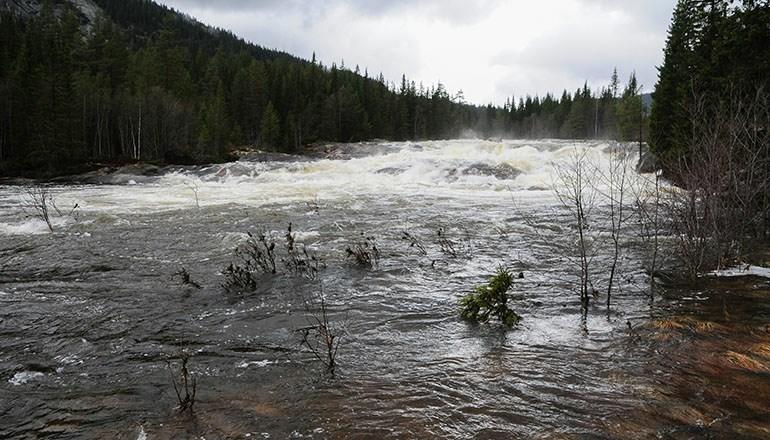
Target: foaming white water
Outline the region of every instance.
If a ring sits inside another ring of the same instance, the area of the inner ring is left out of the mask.
[[[501,142],[470,140],[370,144],[360,146],[351,159],[324,159],[289,162],[256,162],[242,161],[174,172],[149,181],[138,180],[138,184],[69,187],[58,188],[56,194],[58,206],[73,206],[76,202],[83,211],[112,214],[153,212],[233,204],[256,206],[303,203],[315,200],[334,202],[373,198],[380,200],[409,200],[420,197],[457,199],[461,201],[510,198],[512,190],[519,199],[552,200],[552,193],[546,190],[553,184],[552,163],[568,157],[577,148],[586,150],[599,165],[607,160],[607,144],[599,142],[541,141],[508,140]],[[0,234],[27,233],[40,233],[44,231],[39,223],[26,221],[22,223],[0,223]],[[1,188],[0,200],[10,197]],[[358,146],[348,146],[351,152]]]
[[[11,379],[7,381],[12,385],[17,386],[23,385],[31,381],[42,378],[46,375],[40,372],[26,371],[16,373]]]
[[[44,220],[37,218],[28,218],[18,222],[0,222],[0,235],[38,235],[47,234],[51,232],[48,226]],[[68,224],[73,223],[72,219],[61,217],[52,217],[50,220],[55,230]]]

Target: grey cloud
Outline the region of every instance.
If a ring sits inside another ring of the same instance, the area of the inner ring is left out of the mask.
[[[220,12],[231,11],[278,14],[288,12],[304,15],[317,16],[318,13],[335,6],[344,5],[364,16],[375,17],[406,13],[412,15],[425,17],[431,19],[440,19],[451,23],[460,25],[472,23],[483,18],[492,11],[503,0],[479,0],[472,2],[461,0],[320,0],[313,1],[297,0],[235,0],[229,1],[189,0],[161,0],[164,4],[184,11],[193,8],[199,10]]]
[[[632,16],[638,20],[656,26],[662,23],[666,24],[669,22],[676,4],[676,0],[579,0],[589,6],[597,7],[605,11],[613,11],[622,12]]]
[[[198,0],[160,0],[166,4],[195,16],[204,22],[228,29],[251,41],[307,57],[315,51],[324,63],[345,59],[346,64],[368,68],[373,75],[382,70],[388,80],[397,81],[402,72],[427,84],[441,79],[454,90],[462,88],[471,101],[492,99],[500,103],[511,93],[544,93],[576,88],[586,80],[595,87],[606,83],[613,67],[617,66],[624,77],[634,68],[648,91],[656,80],[655,65],[660,62],[666,31],[676,0],[544,0],[540,3],[517,0],[244,0],[219,1]],[[437,31],[453,33],[478,46],[481,57],[470,57],[474,64],[468,64],[468,46],[455,55],[450,52],[442,59],[434,53],[446,52],[446,43],[429,32]],[[502,11],[510,15],[510,28],[498,20]],[[546,32],[516,33],[523,27],[548,30]],[[576,15],[564,14],[557,6],[580,12]],[[496,26],[492,32],[483,32],[488,21]]]
[[[161,2],[169,6],[179,9],[195,8],[203,10],[224,11],[259,11],[280,9],[288,6],[292,7],[299,1],[289,0],[237,0],[221,1],[199,0],[161,0]]]

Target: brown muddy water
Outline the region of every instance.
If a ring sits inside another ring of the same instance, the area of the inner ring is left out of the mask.
[[[355,156],[341,148],[331,159],[260,161],[249,160],[210,167],[167,170],[153,177],[119,174],[51,188],[61,208],[79,204],[78,218],[55,218],[53,234],[24,210],[19,186],[0,186],[0,438],[218,439],[223,438],[495,439],[522,438],[770,438],[770,279],[746,277],[707,279],[694,287],[662,286],[651,299],[635,247],[625,250],[618,291],[608,312],[603,292],[582,317],[571,256],[562,251],[575,241],[570,221],[550,190],[550,163],[566,157],[576,144],[556,141],[446,142],[360,145]],[[264,230],[280,241],[289,221],[302,242],[326,262],[316,282],[282,275],[263,277],[256,292],[238,295],[223,293],[221,272],[233,259],[232,251],[249,233]],[[500,263],[525,276],[515,281],[510,304],[524,319],[508,332],[496,325],[471,325],[458,318],[457,299],[487,279]],[[334,322],[343,329],[336,376],[330,379],[301,342],[297,329],[308,325],[306,300],[323,290]],[[179,414],[167,361],[183,351],[191,352],[190,368],[198,387],[194,414]],[[346,262],[344,249],[362,233],[376,237],[382,256],[377,270],[363,270]],[[436,231],[442,227],[461,251],[456,257],[441,252]],[[183,286],[172,275],[184,266],[202,289]],[[606,159],[606,144],[579,144],[601,161]],[[401,237],[404,230],[423,241],[425,256]],[[600,254],[594,277],[598,286],[606,276],[606,262]]]

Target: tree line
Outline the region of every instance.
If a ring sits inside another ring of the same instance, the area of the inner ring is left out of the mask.
[[[685,237],[679,244],[692,273],[703,267],[718,267],[730,262],[739,261],[759,249],[765,249],[770,233],[770,88],[770,5],[767,0],[679,0],[674,13],[665,50],[665,57],[654,94],[650,125],[651,147],[660,160],[666,176],[684,190],[686,196],[676,203],[673,219],[677,237]]]
[[[147,0],[96,0],[104,14],[86,27],[74,9],[47,1],[39,15],[24,18],[6,11],[0,17],[0,174],[32,174],[49,175],[77,171],[92,163],[116,161],[157,161],[188,163],[224,160],[233,148],[247,146],[292,153],[313,142],[352,142],[375,139],[406,140],[456,138],[472,133],[479,137],[562,138],[602,138],[637,139],[646,118],[634,75],[621,91],[616,72],[609,87],[595,93],[586,85],[572,93],[511,99],[503,106],[467,104],[461,92],[451,95],[441,83],[426,87],[404,77],[397,84],[344,64],[325,66],[314,58],[309,61],[242,41],[230,32],[207,27],[166,7]]]
[[[714,111],[719,112],[719,108],[728,108],[736,100],[751,102],[767,97],[770,75],[770,3],[766,0],[679,0],[675,9],[666,45],[664,63],[659,69],[659,80],[654,92],[650,123],[651,133],[651,146],[658,155],[671,162],[689,155],[688,145],[692,143],[694,127],[692,117],[702,99],[706,99]]]

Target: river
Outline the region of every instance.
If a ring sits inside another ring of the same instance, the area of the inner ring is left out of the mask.
[[[600,142],[463,140],[408,143],[374,143],[330,147],[317,157],[251,156],[230,164],[162,169],[157,175],[113,174],[97,181],[53,185],[49,188],[64,216],[53,215],[53,232],[25,206],[26,195],[20,185],[0,185],[0,438],[373,438],[761,438],[770,436],[770,284],[767,279],[747,277],[707,279],[693,287],[663,285],[652,296],[636,247],[625,249],[611,309],[606,309],[604,291],[582,314],[573,256],[565,252],[576,240],[571,219],[552,190],[552,165],[578,150],[587,151],[600,167],[608,161],[608,144]],[[225,293],[223,269],[234,260],[233,250],[252,233],[264,232],[280,246],[290,222],[297,241],[324,263],[314,281],[280,273],[262,276],[255,292]],[[464,322],[458,316],[458,299],[486,281],[501,264],[522,275],[512,287],[510,305],[523,319],[513,329]],[[330,377],[304,346],[299,329],[309,325],[308,308],[322,291],[340,338],[336,376]],[[189,368],[198,385],[193,415],[179,412],[171,378],[182,350],[191,354]],[[344,249],[370,236],[380,251],[379,265],[371,271],[352,264]],[[174,274],[184,268],[201,289],[182,284]],[[595,261],[599,279],[606,273],[607,260],[599,256]],[[441,236],[453,243],[454,253],[441,248]]]

